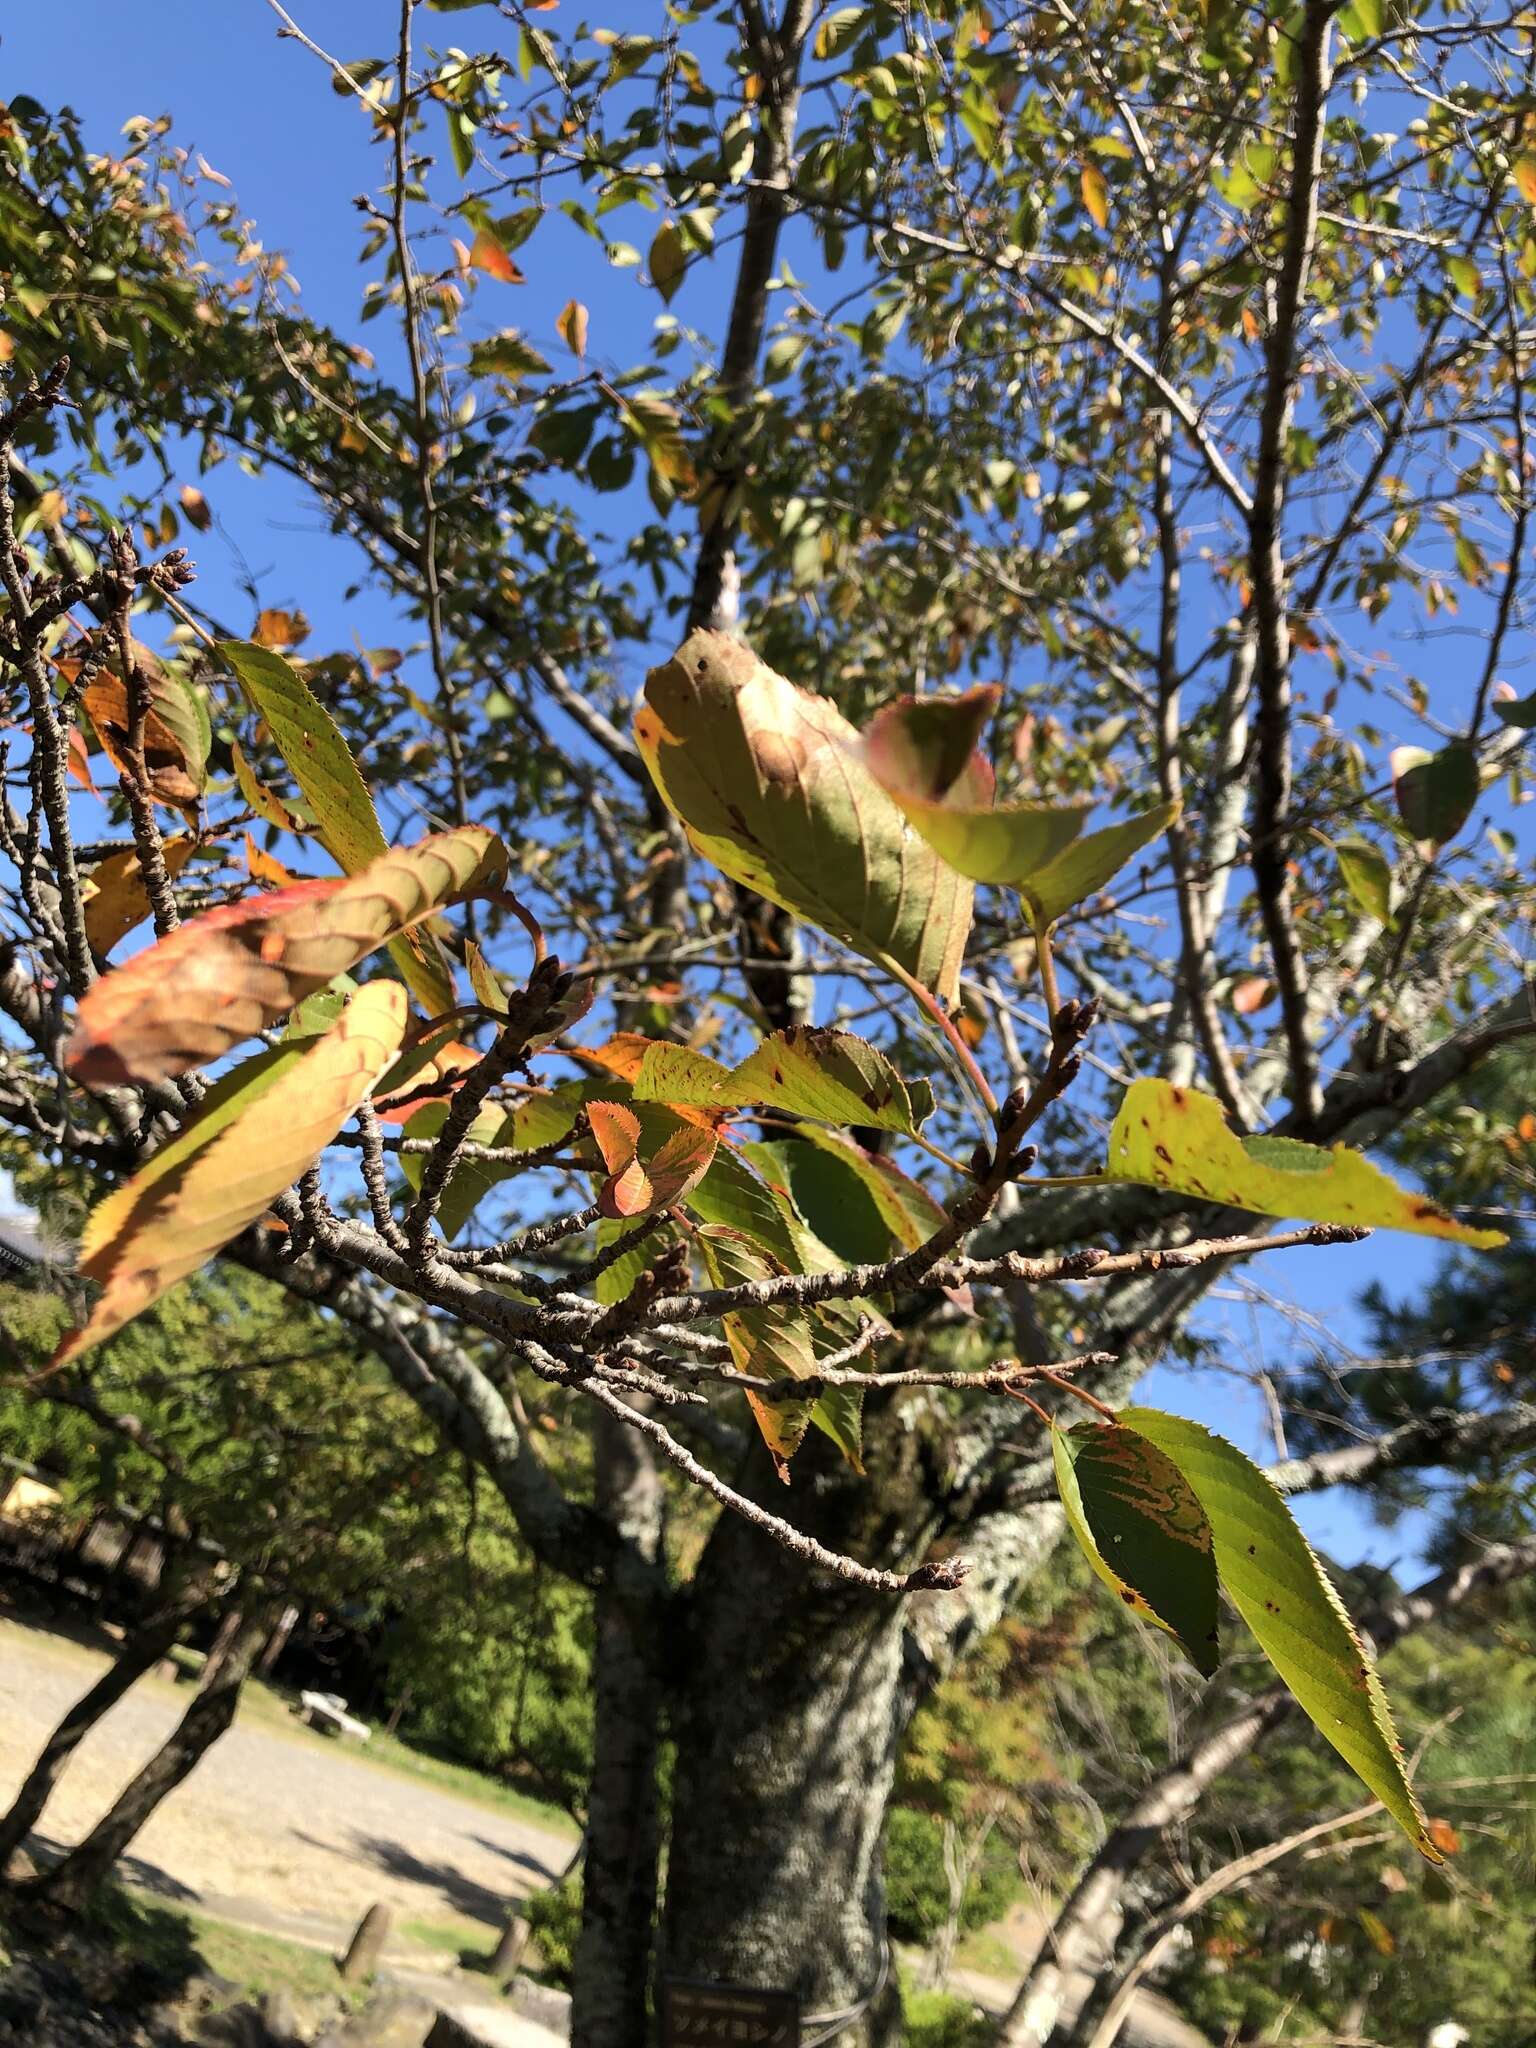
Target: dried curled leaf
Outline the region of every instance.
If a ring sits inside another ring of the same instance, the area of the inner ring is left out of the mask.
[[[1098,893],[1129,859],[1165,830],[1177,815],[1177,805],[1162,804],[1083,837],[1083,826],[1091,808],[1030,801],[996,804],[992,769],[975,746],[1000,697],[998,686],[986,685],[952,698],[902,698],[877,714],[860,742],[861,759],[922,837],[953,867],[973,881],[1017,888],[1037,926],[1045,926]]]
[[[1264,1215],[1315,1222],[1387,1228],[1489,1249],[1506,1243],[1505,1234],[1460,1223],[1428,1198],[1400,1187],[1363,1154],[1346,1147],[1322,1148],[1279,1137],[1240,1138],[1228,1127],[1220,1101],[1201,1092],[1150,1078],[1131,1084],[1110,1134],[1107,1168],[1110,1179],[1143,1182]]]
[[[211,1091],[194,1120],[128,1183],[107,1197],[87,1223],[80,1268],[104,1290],[85,1326],[65,1338],[53,1357],[56,1365],[111,1336],[265,1213],[273,1199],[309,1170],[400,1049],[407,1016],[406,992],[393,982],[375,982],[359,991],[335,1025],[321,1037],[287,1043],[238,1069]]]
[[[725,874],[824,930],[874,962],[890,959],[946,1000],[953,1000],[972,911],[973,887],[909,830],[899,810],[857,758],[857,735],[828,700],[800,690],[758,661],[744,644],[724,633],[700,632],[691,636],[672,660],[650,673],[635,724],[636,743],[665,802],[686,827],[695,848]]]
[[[204,779],[208,744],[206,724],[189,688],[164,673],[146,649],[144,661],[138,665],[149,699],[143,734],[143,754],[150,795],[170,807],[184,811],[196,810]],[[120,776],[131,771],[128,755],[131,715],[127,690],[119,676],[105,670],[86,686],[80,699],[105,753]],[[60,673],[66,675],[79,664],[60,663]]]
[[[280,1018],[306,996],[349,969],[400,932],[448,905],[499,884],[507,859],[499,839],[485,828],[472,827],[436,835],[409,849],[388,852],[351,877],[306,882],[216,909],[182,927],[95,984],[83,1000],[66,1058],[69,1070],[79,1081],[111,1083],[169,1078],[207,1063]]]
[[[932,1095],[926,1084],[907,1085],[882,1053],[850,1033],[794,1026],[764,1040],[733,1069],[686,1047],[658,1041],[649,1043],[633,1082],[634,1099],[726,1111],[749,1106],[772,1108],[832,1125],[853,1125],[912,1133],[932,1109]]]

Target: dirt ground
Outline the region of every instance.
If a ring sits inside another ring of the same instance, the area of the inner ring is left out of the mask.
[[[248,1709],[187,1782],[162,1805],[136,1842],[124,1874],[130,1881],[221,1916],[311,1939],[341,1934],[377,1899],[393,1907],[398,1928],[406,1921],[503,1923],[509,1903],[557,1877],[570,1857],[572,1842],[505,1809],[484,1805],[368,1762],[362,1752],[318,1741]],[[0,1812],[8,1803],[49,1729],[106,1664],[106,1658],[66,1640],[0,1621]],[[153,1679],[144,1681],[91,1732],[43,1819],[42,1839],[71,1844],[81,1836],[186,1709],[188,1688]]]

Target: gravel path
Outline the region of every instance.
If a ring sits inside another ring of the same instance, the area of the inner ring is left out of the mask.
[[[135,1882],[225,1916],[310,1938],[350,1928],[375,1899],[390,1903],[397,1918],[443,1922],[453,1915],[497,1927],[510,1901],[551,1880],[568,1862],[573,1839],[371,1763],[357,1752],[246,1713],[143,1829],[123,1874]],[[49,1730],[105,1665],[106,1658],[69,1642],[0,1621],[0,1812],[5,1808]],[[188,1688],[153,1679],[141,1682],[92,1732],[71,1765],[43,1821],[44,1840],[70,1844],[80,1837],[179,1718],[191,1698]]]

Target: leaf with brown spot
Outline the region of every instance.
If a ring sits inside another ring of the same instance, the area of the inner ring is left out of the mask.
[[[901,812],[857,758],[857,735],[829,700],[798,689],[761,663],[741,641],[720,632],[691,635],[674,659],[649,674],[635,728],[637,742],[659,792],[687,829],[695,849],[728,876],[837,938],[867,959],[883,964],[889,959],[944,998],[953,1001],[972,911],[973,888],[909,829]]]
[[[128,1183],[108,1196],[87,1222],[80,1270],[104,1289],[85,1326],[66,1337],[53,1355],[56,1366],[112,1335],[265,1214],[272,1201],[315,1163],[397,1053],[408,1017],[405,991],[393,982],[376,982],[359,991],[335,1025],[323,1035],[260,1056],[220,1082],[189,1125]]]
[[[1147,1078],[1132,1084],[1125,1096],[1109,1137],[1107,1171],[1109,1179],[1146,1183],[1267,1216],[1399,1230],[1487,1249],[1506,1243],[1505,1234],[1461,1223],[1428,1199],[1399,1186],[1363,1154],[1341,1145],[1329,1149],[1275,1136],[1239,1137],[1228,1125],[1220,1102],[1211,1095]]]
[[[186,687],[165,674],[151,656],[136,664],[149,697],[142,742],[149,793],[159,802],[184,812],[195,812],[205,776],[207,740]],[[127,752],[131,719],[128,694],[122,679],[105,670],[86,686],[80,699],[102,747],[120,777],[131,773]],[[57,664],[67,681],[79,665],[73,661]]]
[[[170,1078],[207,1063],[276,1021],[302,1000],[410,926],[450,905],[498,886],[507,858],[499,840],[487,828],[471,827],[432,836],[409,849],[388,852],[351,877],[313,880],[215,909],[191,921],[95,984],[82,1001],[65,1062],[76,1080],[109,1083]]]
[[[150,914],[151,906],[136,849],[127,849],[106,857],[84,879],[82,890],[84,926],[94,954],[104,958],[121,939]],[[161,855],[169,878],[180,872],[196,845],[191,836],[181,835],[161,842]]]
[[[267,607],[259,612],[252,637],[256,644],[270,651],[285,652],[302,644],[309,635],[310,627],[304,612]]]

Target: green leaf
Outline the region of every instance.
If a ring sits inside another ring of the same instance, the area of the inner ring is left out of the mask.
[[[1080,838],[1090,807],[1030,802],[996,805],[992,769],[975,745],[1001,694],[995,686],[980,686],[955,698],[901,699],[880,711],[862,736],[861,753],[866,766],[919,833],[948,864],[973,881],[1017,888],[1041,928],[1102,889],[1125,862],[1166,828],[1178,811],[1167,804]]]
[[[1522,730],[1536,729],[1536,692],[1521,700],[1493,699],[1492,710],[1504,725]],[[1531,159],[1532,164],[1536,167],[1536,159]]]
[[[498,375],[512,382],[520,381],[528,377],[550,374],[551,364],[517,329],[507,329],[496,336],[473,344],[470,350],[470,367],[475,373]],[[553,415],[557,420],[568,416]]]
[[[854,41],[869,18],[867,10],[856,6],[838,8],[827,16],[818,29],[814,46],[814,54],[820,60],[827,61],[840,56]]]
[[[1173,1462],[1199,1500],[1211,1528],[1217,1574],[1235,1606],[1303,1710],[1432,1863],[1441,1861],[1405,1772],[1385,1692],[1337,1594],[1281,1498],[1260,1469],[1232,1445],[1199,1424],[1147,1409],[1123,1410],[1120,1425],[1140,1435]]]
[[[1453,839],[1471,815],[1480,793],[1480,776],[1475,751],[1464,742],[1454,742],[1432,755],[1420,748],[1406,747],[1395,750],[1390,758],[1398,812],[1416,843],[1434,850]]]
[[[636,741],[663,799],[686,826],[695,848],[728,876],[819,927],[878,964],[890,959],[945,999],[954,1000],[972,908],[973,888],[906,826],[902,813],[856,759],[857,735],[829,701],[794,688],[727,634],[703,632],[692,635],[674,659],[650,673],[635,724]]]
[[[314,816],[322,842],[349,876],[389,850],[370,793],[337,726],[293,666],[281,656],[252,642],[224,641],[216,649],[232,669],[253,709],[262,718]],[[431,1016],[454,1007],[452,980],[423,938],[394,940],[389,949],[413,994]]]
[[[1217,1573],[1209,1524],[1193,1489],[1169,1458],[1143,1437],[1118,1424],[1086,1423],[1066,1430],[1052,1424],[1051,1439],[1058,1489],[1071,1529],[1093,1569],[1130,1610],[1174,1636],[1204,1676],[1214,1672],[1219,1661]]]
[[[647,260],[651,279],[665,302],[670,303],[682,283],[686,270],[686,251],[682,233],[675,223],[667,222],[658,231],[651,244]]]
[[[1505,1244],[1505,1234],[1462,1224],[1427,1198],[1399,1186],[1363,1154],[1341,1145],[1325,1149],[1282,1137],[1239,1138],[1229,1127],[1219,1100],[1201,1092],[1152,1078],[1132,1083],[1123,1100],[1110,1135],[1106,1170],[1110,1179],[1145,1183],[1268,1216],[1394,1230],[1446,1239],[1481,1249]]]
[[[910,1090],[882,1053],[853,1035],[835,1030],[800,1027],[773,1034],[732,1070],[682,1046],[655,1042],[647,1050],[632,1092],[636,1101],[657,1101],[721,1109],[761,1106],[835,1125],[857,1125],[911,1134],[932,1109],[931,1092],[924,1083]]]
[[[762,1308],[730,1313],[720,1320],[738,1370],[761,1377],[804,1379],[815,1371],[815,1351],[805,1311],[792,1304],[773,1304]],[[696,1234],[712,1285],[723,1288],[766,1279],[789,1270],[738,1231],[711,1224]],[[788,1482],[788,1462],[802,1441],[815,1403],[811,1400],[766,1400],[750,1388],[745,1394],[781,1478]]]
[[[436,1218],[443,1237],[452,1242],[493,1189],[518,1171],[517,1166],[460,1157],[438,1203]],[[512,1117],[505,1111],[494,1107],[481,1110],[466,1133],[467,1142],[486,1147],[501,1147],[511,1144]],[[405,1138],[433,1140],[439,1135],[451,1105],[445,1102],[426,1102],[416,1111],[402,1129]],[[419,1190],[428,1155],[421,1153],[401,1153],[399,1164],[411,1189]]]
[[[1365,915],[1385,924],[1390,923],[1392,915],[1392,868],[1384,854],[1370,842],[1360,837],[1351,837],[1338,842],[1333,849],[1341,878],[1351,898]]]

